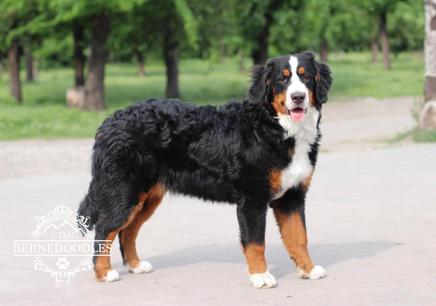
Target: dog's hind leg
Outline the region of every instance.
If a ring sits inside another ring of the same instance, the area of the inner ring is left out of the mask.
[[[240,230],[241,242],[248,266],[249,276],[250,280],[255,288],[270,288],[275,287],[277,283],[273,275],[268,272],[265,256],[265,238],[266,216],[266,211],[267,205],[249,205],[255,203],[246,203],[238,205],[237,213]]]
[[[94,247],[94,268],[97,280],[109,282],[118,280],[119,276],[117,271],[111,268],[110,255],[113,240],[120,231],[129,226],[139,212],[142,210],[143,204],[139,193],[134,190],[127,184],[119,184],[105,194],[101,194],[96,202],[100,204],[100,208],[98,220],[95,226],[96,233]]]
[[[119,232],[120,249],[123,257],[124,264],[128,266],[129,271],[133,273],[144,273],[152,271],[152,266],[149,262],[140,260],[137,254],[136,245],[136,241],[140,228],[144,222],[150,218],[160,203],[165,192],[165,188],[158,183],[149,189],[149,191],[141,194],[140,199],[142,204],[138,205],[140,208],[130,223]]]
[[[113,240],[114,240],[119,230],[115,230],[108,232],[108,233],[100,229],[96,228],[96,233],[94,245],[95,253],[93,260],[94,262],[94,269],[96,276],[96,280],[104,282],[111,282],[119,280],[119,275],[117,271],[111,268],[110,258],[110,254]]]

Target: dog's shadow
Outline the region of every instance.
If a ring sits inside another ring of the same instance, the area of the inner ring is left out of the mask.
[[[237,244],[227,244],[223,245],[204,245],[179,249],[173,252],[148,258],[157,269],[162,269],[182,266],[194,264],[202,262],[235,263],[245,264],[244,258]],[[399,243],[388,241],[358,241],[349,243],[312,245],[310,248],[310,252],[315,263],[325,266],[357,258],[366,258],[371,257],[378,253],[399,245]],[[294,264],[290,260],[283,246],[279,244],[268,244],[266,252],[267,261],[270,267],[270,271],[278,278],[282,277],[295,270],[293,268]]]

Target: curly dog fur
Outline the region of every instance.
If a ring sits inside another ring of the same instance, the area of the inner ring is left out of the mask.
[[[270,59],[266,65],[255,67],[248,99],[242,103],[232,102],[220,107],[208,106],[198,106],[172,99],[151,99],[117,111],[103,122],[96,134],[92,162],[92,179],[87,196],[81,203],[78,214],[90,217],[90,224],[96,228],[96,250],[94,258],[95,269],[98,280],[113,280],[109,258],[110,242],[119,234],[123,259],[132,271],[141,271],[134,241],[141,225],[149,218],[160,202],[166,190],[207,200],[232,203],[236,204],[242,244],[247,261],[251,280],[255,287],[272,287],[276,282],[267,270],[264,255],[265,219],[268,206],[273,207],[285,245],[303,277],[309,277],[315,267],[307,256],[304,209],[304,200],[317,158],[320,135],[319,128],[321,105],[327,101],[327,92],[331,83],[330,71],[326,65],[316,62],[312,54],[306,52]],[[305,100],[296,101],[294,87],[307,90]],[[300,107],[291,108],[295,101],[301,103]],[[303,116],[307,116],[300,122],[292,121]],[[307,101],[306,110],[302,105]]]

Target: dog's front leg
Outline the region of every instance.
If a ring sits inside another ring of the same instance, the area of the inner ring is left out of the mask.
[[[271,205],[279,227],[283,242],[290,256],[296,264],[299,275],[303,278],[314,279],[319,279],[326,276],[326,272],[322,266],[317,266],[313,264],[309,254],[307,246],[308,244],[305,220],[304,207],[305,197],[304,190],[300,188],[295,188],[297,189],[290,190],[281,198],[275,201]]]
[[[240,230],[240,235],[243,251],[247,261],[250,280],[255,288],[270,288],[275,287],[277,283],[274,277],[268,272],[265,257],[265,235],[266,213],[267,205],[255,205],[250,202],[238,205],[237,214]]]

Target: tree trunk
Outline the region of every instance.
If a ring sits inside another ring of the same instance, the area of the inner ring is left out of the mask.
[[[84,74],[85,62],[84,48],[85,48],[84,36],[84,32],[83,25],[79,21],[73,22],[73,50],[74,48],[73,57],[73,61],[75,73],[75,84],[76,88],[85,86],[85,78]]]
[[[375,36],[372,40],[371,38],[371,63],[374,64],[377,62],[377,58],[378,52],[379,50],[377,40]]]
[[[252,51],[252,57],[254,65],[265,64],[268,58],[268,44],[270,32],[270,28],[273,21],[273,13],[280,5],[280,1],[272,1],[267,9],[266,9],[264,17],[266,22],[264,23],[256,37],[256,43]]]
[[[85,85],[85,55],[83,51],[85,47],[83,28],[82,24],[78,21],[73,23],[73,45],[74,50],[73,54],[74,74],[74,81],[77,88]]]
[[[242,47],[238,48],[238,56],[239,72],[243,73],[244,71],[245,73],[244,58],[244,53]]]
[[[166,75],[167,79],[165,96],[169,98],[179,98],[180,94],[179,89],[178,73],[179,75],[178,67],[178,42],[176,37],[174,37],[172,29],[168,29],[165,34],[164,41],[164,59],[166,67]]]
[[[89,110],[101,110],[105,108],[104,91],[105,64],[107,55],[106,44],[110,29],[110,18],[104,12],[94,17],[94,21],[92,26],[91,51],[88,66],[88,78],[85,87],[85,98],[84,109]]]
[[[18,42],[14,39],[11,44],[8,51],[9,74],[10,76],[10,92],[17,102],[20,103],[22,102],[22,96],[20,76],[19,61],[19,47]]]
[[[26,46],[24,49],[25,62],[26,68],[26,81],[29,82],[33,82],[35,78],[34,71],[34,63],[32,54],[31,50],[29,46]]]
[[[382,48],[384,65],[385,69],[391,69],[390,54],[390,50],[388,33],[387,28],[387,12],[381,12],[379,16],[379,29],[381,46]]]
[[[140,77],[144,77],[145,75],[145,61],[143,53],[138,50],[136,50],[135,53],[138,63],[138,74]]]
[[[270,28],[272,18],[271,14],[267,14],[265,17],[266,20],[265,23],[258,34],[256,38],[256,43],[252,51],[252,55],[253,63],[256,65],[262,65],[266,63],[268,56],[268,44]]]
[[[436,129],[436,0],[427,0],[425,3],[425,41],[424,45],[425,59],[425,85],[424,90],[426,102],[421,110],[419,126],[423,129]]]
[[[328,48],[328,44],[326,40],[324,39],[322,39],[320,45],[320,60],[325,63],[329,62],[328,61],[328,55],[329,51]]]

